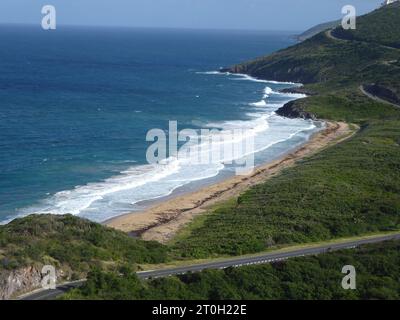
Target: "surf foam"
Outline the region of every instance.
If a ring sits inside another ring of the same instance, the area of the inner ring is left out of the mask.
[[[54,194],[37,205],[20,210],[19,216],[35,213],[72,214],[88,218],[95,221],[102,221],[129,212],[140,209],[139,203],[167,196],[179,188],[193,182],[217,176],[225,167],[225,162],[233,160],[222,156],[217,162],[206,165],[202,164],[194,165],[192,159],[179,159],[170,158],[165,160],[163,164],[155,165],[139,165],[133,166],[117,175],[96,183],[90,183]],[[208,124],[207,128],[219,128],[223,130],[247,129],[249,134],[255,138],[255,154],[289,140],[302,132],[308,132],[314,130],[315,126],[311,120],[295,119],[288,119],[276,115],[275,111],[285,103],[291,100],[305,96],[300,94],[287,94],[272,90],[271,85],[276,84],[282,85],[289,84],[295,86],[299,84],[283,83],[257,79],[247,75],[235,74],[225,74],[215,71],[200,74],[209,75],[224,75],[235,81],[251,81],[269,84],[263,89],[261,101],[249,103],[248,120],[228,121]],[[202,152],[212,152],[217,145],[203,148]],[[271,101],[275,98],[279,98],[279,102]]]

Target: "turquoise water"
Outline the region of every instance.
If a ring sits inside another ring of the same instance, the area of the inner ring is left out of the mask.
[[[215,74],[211,71],[274,51],[292,44],[290,34],[282,32],[212,31],[60,27],[54,32],[46,32],[33,26],[2,26],[0,28],[0,190],[0,221],[7,221],[15,217],[37,212],[70,213],[98,221],[139,209],[140,202],[168,195],[173,191],[192,182],[217,176],[233,169],[221,163],[206,167],[173,163],[167,167],[147,164],[145,155],[150,142],[146,142],[146,132],[152,128],[168,129],[168,120],[177,120],[179,128],[259,128],[256,144],[258,163],[274,157],[305,141],[316,128],[310,121],[283,119],[272,112],[295,96],[278,94],[278,90],[292,85],[257,81],[244,76]]]

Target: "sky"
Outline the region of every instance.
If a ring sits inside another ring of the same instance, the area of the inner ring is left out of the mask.
[[[13,23],[36,24],[40,25],[42,18],[41,10],[44,5],[53,5],[57,10],[57,25],[123,26],[138,27],[191,28],[198,29],[233,29],[302,31],[319,23],[342,18],[341,10],[344,5],[352,4],[356,7],[358,15],[368,12],[378,7],[382,0],[0,0],[0,23]]]

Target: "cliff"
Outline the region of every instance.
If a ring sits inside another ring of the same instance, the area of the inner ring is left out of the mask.
[[[42,277],[40,271],[34,267],[27,267],[11,271],[4,271],[0,272],[0,300],[9,299],[14,296],[18,293],[21,293],[26,291],[33,290],[40,287]]]
[[[27,266],[28,267],[21,268],[14,270],[8,271],[4,271],[0,272],[0,300],[5,300],[15,298],[19,295],[28,292],[41,288],[41,283],[43,278],[41,272],[41,267]],[[56,270],[56,276],[59,283],[71,280],[70,275],[72,274],[66,273],[62,270]]]

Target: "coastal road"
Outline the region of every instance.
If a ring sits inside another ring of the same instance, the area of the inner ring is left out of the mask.
[[[349,40],[336,37],[332,32],[334,31],[334,29],[330,29],[325,32],[325,34],[326,36],[331,39],[336,41],[345,42],[356,41],[360,43],[370,44],[369,42],[360,40]],[[399,48],[385,45],[377,43],[375,43],[375,45],[379,45],[380,47],[385,48],[391,50],[400,50]]]
[[[323,253],[345,249],[350,249],[355,248],[361,245],[376,243],[393,240],[400,240],[400,233],[390,235],[371,237],[365,239],[344,241],[343,242],[300,249],[291,250],[275,253],[267,253],[251,256],[246,256],[209,262],[201,264],[164,269],[139,272],[137,274],[140,279],[151,279],[176,275],[194,272],[198,272],[209,269],[223,269],[231,267],[237,267],[251,265],[264,264],[298,257],[322,254]],[[64,284],[59,286],[54,290],[43,290],[34,292],[20,297],[20,300],[51,300],[55,299],[64,293],[83,284],[85,280]]]
[[[334,36],[332,32],[334,30],[332,29],[328,30],[325,33],[326,36],[331,39],[337,41],[347,42],[348,40],[338,38]]]
[[[364,95],[373,100],[383,103],[389,104],[398,108],[400,108],[400,105],[391,102],[376,96],[368,92],[364,86],[360,85],[359,89]],[[330,29],[325,32],[325,35],[329,38],[336,41],[347,42],[350,40],[341,39],[334,36],[332,32],[334,30]],[[381,47],[388,49],[395,50],[399,50],[399,48],[382,45],[380,44]],[[391,65],[390,61],[384,61],[383,63],[389,66],[393,67],[398,68],[397,66]],[[357,41],[360,42],[366,43],[368,42],[362,41]]]
[[[379,102],[391,105],[395,107],[400,108],[400,105],[393,103],[389,101],[383,99],[368,92],[362,84],[359,88],[359,89],[363,94],[369,98],[378,102]]]

